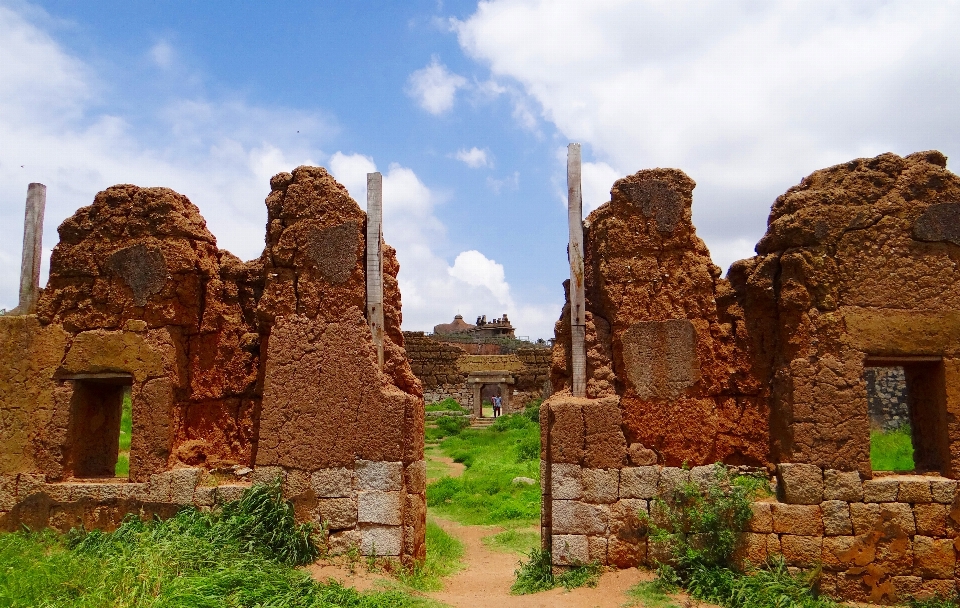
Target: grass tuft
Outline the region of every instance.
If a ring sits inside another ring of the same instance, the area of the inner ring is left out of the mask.
[[[584,586],[595,587],[603,568],[597,563],[583,564],[577,564],[556,575],[553,573],[551,553],[535,548],[528,554],[528,560],[520,562],[519,567],[515,572],[515,581],[511,588],[511,593],[515,595],[523,595],[541,592],[562,586],[568,590]]]
[[[290,504],[283,501],[277,484],[250,489],[240,500],[218,511],[202,512],[189,507],[168,520],[142,521],[131,516],[113,533],[94,531],[59,535],[51,531],[0,534],[0,606],[21,607],[36,606],[93,608],[255,606],[279,608],[309,608],[332,607],[365,608],[381,607],[404,608],[430,604],[397,590],[363,594],[332,581],[319,584],[293,565],[310,562],[318,554],[307,527],[295,524]]]
[[[627,590],[627,595],[630,601],[627,605],[628,607],[640,605],[646,608],[680,608],[668,594],[670,590],[663,585],[659,580],[640,582]]]
[[[445,532],[439,525],[428,519],[426,527],[426,558],[423,564],[418,565],[411,569],[405,569],[398,572],[397,578],[404,584],[418,591],[437,591],[442,589],[442,578],[451,575],[462,568],[462,559],[464,552],[464,546],[462,542]]]

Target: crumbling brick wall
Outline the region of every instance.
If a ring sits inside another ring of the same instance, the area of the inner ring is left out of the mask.
[[[548,379],[551,351],[546,348],[521,348],[512,354],[468,354],[461,346],[427,336],[422,332],[404,332],[406,351],[411,370],[419,379],[423,387],[425,403],[439,402],[447,398],[455,398],[463,407],[473,408],[474,391],[466,385],[470,372],[495,371],[511,372],[515,380],[511,402],[512,407],[521,408],[534,399],[540,399],[550,393],[545,390]]]
[[[816,171],[776,200],[756,257],[736,262],[723,280],[690,225],[691,180],[677,170],[645,170],[615,183],[609,201],[584,221],[586,308],[587,396],[575,399],[570,393],[570,334],[567,308],[558,321],[551,374],[556,391],[541,410],[545,538],[552,539],[555,562],[566,563],[562,547],[576,547],[578,556],[626,566],[648,560],[646,540],[629,518],[651,497],[635,493],[636,476],[668,478],[690,474],[664,465],[704,465],[717,459],[731,465],[778,465],[780,501],[760,507],[742,546],[755,563],[777,552],[797,567],[823,563],[822,591],[840,598],[881,602],[901,601],[908,594],[954,589],[957,496],[955,479],[960,469],[960,429],[953,414],[960,406],[960,178],[946,170],[946,159],[936,151],[902,157],[886,154]],[[904,368],[917,469],[928,476],[874,476],[869,457],[869,417],[864,369],[884,366]]]
[[[365,317],[365,215],[343,187],[321,168],[302,167],[271,179],[266,246],[261,258],[245,263],[218,248],[197,208],[185,197],[165,188],[111,187],[60,226],[61,240],[51,256],[50,281],[41,296],[36,316],[0,317],[0,386],[3,390],[0,425],[0,525],[11,530],[21,523],[65,529],[78,524],[111,528],[128,512],[168,515],[184,504],[210,505],[235,498],[251,481],[282,477],[285,495],[295,502],[298,518],[326,524],[334,552],[358,545],[362,551],[419,560],[424,554],[425,496],[422,393],[404,354],[395,251],[384,246],[384,366],[382,372]],[[117,448],[103,444],[114,428],[123,385],[129,386],[134,411],[129,482],[112,477]]]

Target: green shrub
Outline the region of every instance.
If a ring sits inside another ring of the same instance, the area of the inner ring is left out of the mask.
[[[426,438],[432,440],[438,440],[446,437],[458,435],[465,429],[470,426],[470,421],[467,417],[461,416],[441,416],[435,419],[433,427],[426,427],[425,432]]]
[[[522,414],[533,422],[539,423],[540,410],[543,399],[537,399],[528,403]]]
[[[538,434],[537,436],[526,436],[517,440],[517,462],[520,463],[528,461],[538,460],[540,456],[540,438]]]
[[[730,608],[754,608],[769,607],[824,608],[836,605],[829,600],[817,597],[815,590],[816,572],[793,575],[787,571],[782,559],[774,559],[761,568],[750,568],[746,573],[738,572],[732,562],[732,556],[751,513],[749,506],[752,499],[767,488],[765,479],[748,476],[731,476],[724,466],[717,464],[716,478],[704,491],[691,481],[681,484],[666,500],[658,498],[651,501],[651,512],[657,511],[658,516],[648,518],[651,541],[665,544],[671,559],[658,565],[659,583],[665,587],[682,586],[696,599],[715,603]]]
[[[528,560],[519,562],[519,566],[515,573],[515,581],[511,588],[511,593],[517,595],[531,594],[552,589],[561,586],[568,590],[585,586],[595,587],[603,570],[598,563],[584,564],[576,564],[557,575],[552,574],[552,560],[550,552],[535,548],[528,555]]]

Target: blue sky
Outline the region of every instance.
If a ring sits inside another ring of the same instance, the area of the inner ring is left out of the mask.
[[[774,198],[814,169],[862,156],[937,148],[950,156],[960,153],[960,4],[891,2],[576,2],[525,0],[376,2],[28,2],[0,0],[0,228],[0,308],[16,306],[23,204],[28,182],[41,181],[49,186],[44,249],[53,248],[58,223],[114,182],[175,188],[198,205],[221,246],[248,260],[262,251],[269,175],[305,163],[327,166],[362,204],[365,172],[384,172],[385,238],[399,250],[406,329],[428,329],[460,312],[468,319],[509,313],[521,336],[550,337],[562,303],[561,281],[566,277],[563,149],[570,140],[584,143],[584,193],[588,210],[604,202],[614,179],[646,167],[677,166],[697,180],[693,218],[719,266],[751,254]]]

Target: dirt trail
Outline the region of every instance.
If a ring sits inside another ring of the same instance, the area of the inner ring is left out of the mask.
[[[500,528],[485,526],[466,526],[433,516],[434,520],[446,531],[462,541],[465,546],[464,569],[444,580],[444,590],[425,595],[456,608],[575,608],[620,608],[628,601],[625,593],[628,588],[640,581],[653,579],[653,574],[633,569],[605,573],[596,588],[582,588],[569,591],[558,589],[532,595],[520,596],[510,595],[510,588],[513,582],[519,555],[494,551],[483,545],[482,538],[500,532]]]
[[[453,478],[461,477],[466,468],[465,464],[456,462],[451,457],[434,454],[429,454],[428,459],[447,465],[448,471],[448,475]],[[428,483],[436,479],[428,479]]]

